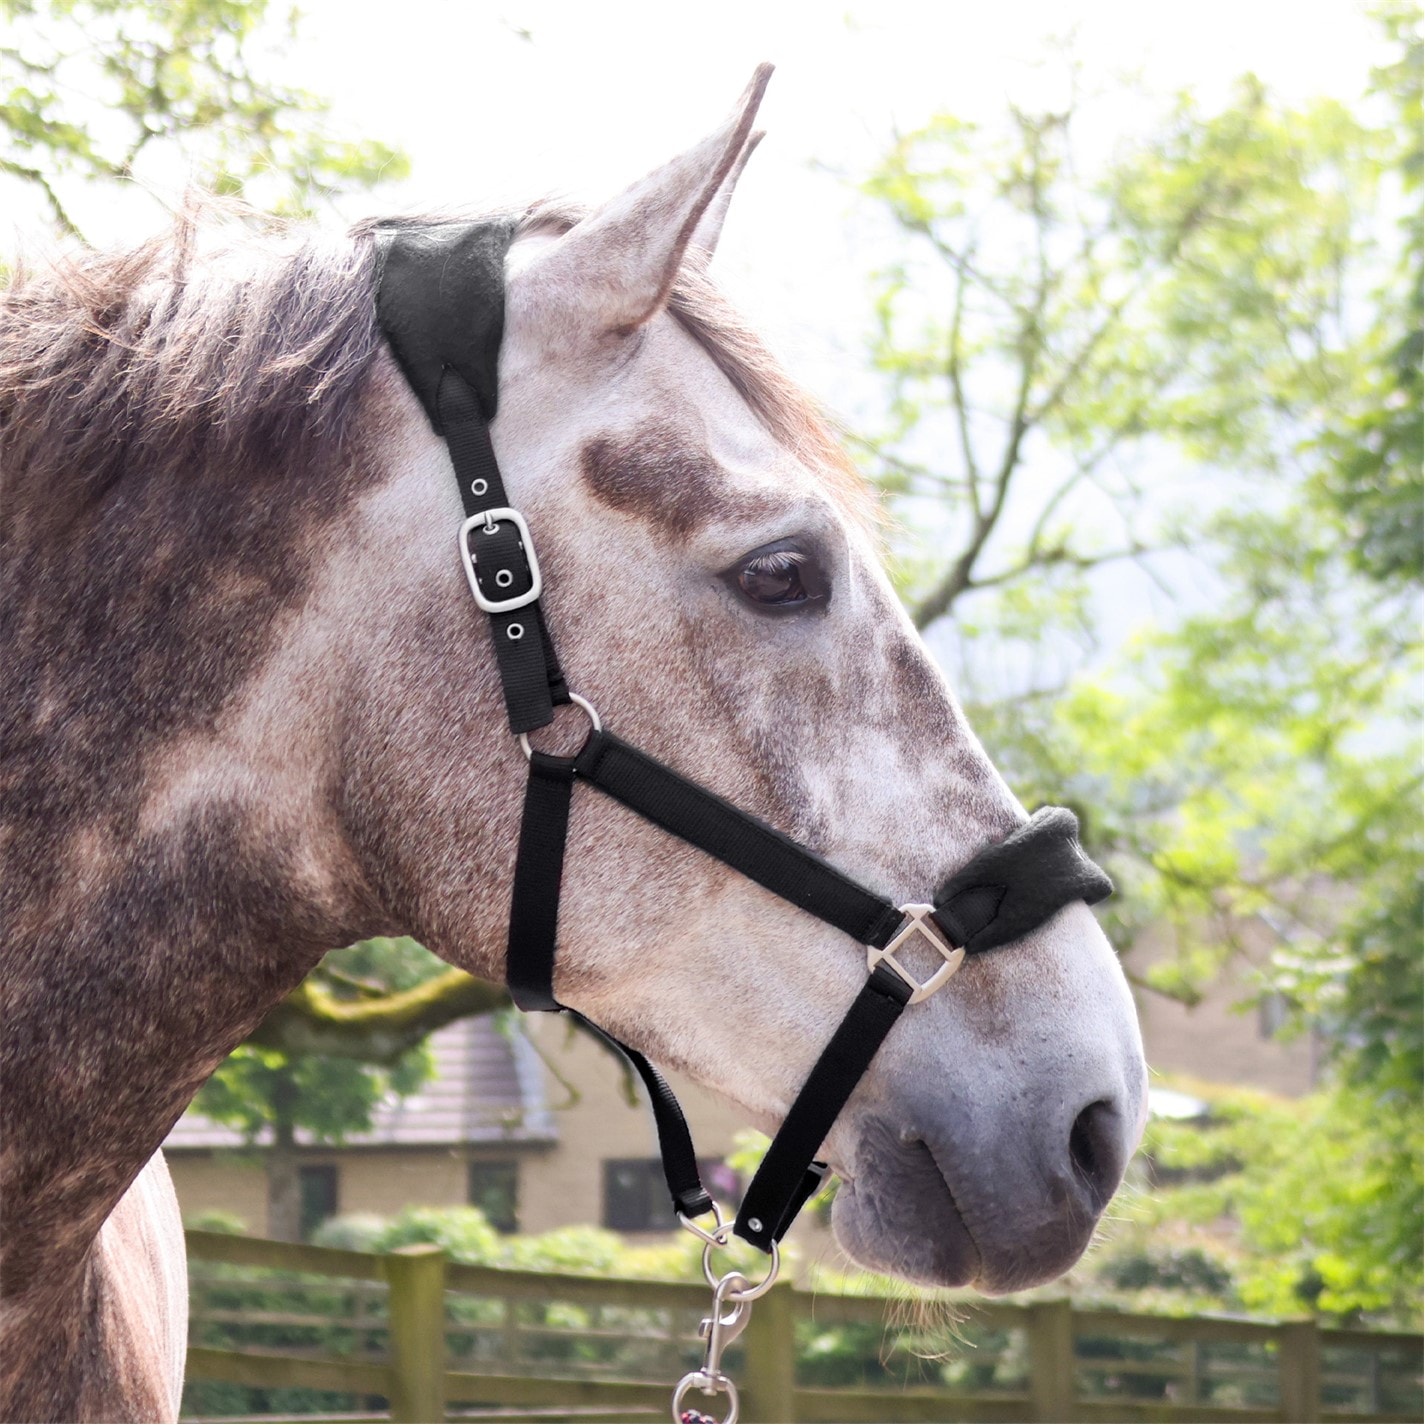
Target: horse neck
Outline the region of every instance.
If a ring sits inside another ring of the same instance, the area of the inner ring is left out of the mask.
[[[5,1293],[23,1292],[36,1275],[60,1276],[79,1267],[104,1220],[212,1070],[333,943],[342,943],[344,928],[316,916],[278,857],[255,858],[236,819],[215,813],[204,826],[156,839],[109,885],[61,923],[52,921],[6,944],[6,1030],[0,1056],[3,1102],[5,1237]]]
[[[0,699],[0,919],[5,1031],[0,1054],[5,1293],[79,1273],[100,1225],[208,1075],[329,947],[387,929],[330,811],[332,690],[313,676],[303,718],[269,686],[275,677],[289,691],[297,675],[281,669],[316,570],[303,552],[320,546],[320,518],[345,506],[332,490],[274,489],[286,471],[127,472],[113,503],[58,534],[16,539],[4,563],[0,620],[10,657]]]

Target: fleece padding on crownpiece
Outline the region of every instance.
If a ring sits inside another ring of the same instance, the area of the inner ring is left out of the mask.
[[[376,294],[378,320],[407,379],[421,401],[437,434],[445,434],[436,403],[442,375],[448,367],[459,373],[477,396],[486,423],[495,417],[498,399],[498,362],[504,326],[504,261],[515,231],[513,218],[475,222],[387,228],[378,231],[378,274]]]

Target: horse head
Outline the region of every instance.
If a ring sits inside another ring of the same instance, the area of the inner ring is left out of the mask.
[[[511,498],[527,518],[544,574],[544,609],[571,684],[629,739],[900,903],[929,900],[948,875],[1025,822],[882,571],[871,502],[822,421],[717,294],[706,273],[728,200],[756,137],[750,130],[767,74],[761,70],[730,120],[712,136],[586,216],[536,206],[520,220],[506,266],[506,313],[493,441]],[[832,1131],[825,1150],[842,1181],[832,1220],[842,1244],[864,1264],[924,1282],[1010,1291],[1060,1274],[1081,1254],[1133,1151],[1145,1117],[1145,1070],[1132,1002],[1116,957],[1086,906],[1076,901],[1009,947],[969,960],[947,988],[905,1013]],[[525,763],[505,729],[494,657],[450,545],[462,514],[447,452],[389,354],[379,354],[369,384],[362,460],[374,469],[333,542],[320,607],[305,629],[340,676],[338,821],[384,916],[471,972],[499,979]],[[774,1130],[866,973],[862,947],[603,797],[575,797],[559,926],[558,997],[622,1039],[739,1105],[755,1125]],[[571,742],[562,720],[536,743]]]

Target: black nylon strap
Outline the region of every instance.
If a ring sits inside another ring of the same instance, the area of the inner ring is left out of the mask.
[[[546,628],[538,601],[516,609],[487,614],[511,730],[519,734],[551,723],[554,706],[569,702],[569,691]],[[474,391],[459,373],[448,368],[437,382],[436,403],[445,433],[467,519],[509,505],[487,427]],[[465,536],[482,593],[494,601],[520,596],[532,587],[532,567],[516,526],[507,520],[474,526]],[[502,573],[510,577],[508,585],[497,582]]]
[[[774,829],[608,733],[595,733],[575,759],[532,754],[520,837],[507,954],[507,977],[516,1003],[526,1009],[560,1009],[553,992],[559,901],[573,781],[580,774],[632,809],[865,945],[884,948],[903,922],[898,908]],[[517,224],[499,219],[472,223],[416,225],[378,232],[377,315],[392,351],[438,434],[445,435],[467,519],[509,506],[488,430],[498,402],[498,360],[504,321],[504,261]],[[734,1230],[769,1251],[826,1174],[812,1158],[909,999],[910,987],[884,964],[873,972],[807,1078],[748,1190]],[[1111,881],[1082,853],[1072,812],[1048,807],[997,846],[986,848],[941,888],[933,915],[954,943],[978,954],[1021,938],[1076,898],[1092,904],[1112,892]],[[537,600],[488,615],[512,731],[522,732],[546,725],[570,696]],[[685,1119],[665,1080],[645,1058],[586,1020],[588,1028],[626,1057],[643,1079],[653,1108],[669,1190],[676,1209],[692,1217],[710,1211]],[[533,589],[533,556],[513,519],[491,517],[466,535],[474,580],[486,602],[517,597]]]
[[[447,369],[438,386],[437,404],[445,424],[445,435],[465,513],[469,517],[509,503],[490,437],[488,425],[472,388],[452,369]]]
[[[376,298],[378,320],[398,363],[436,430],[446,438],[466,518],[509,504],[488,431],[498,403],[498,362],[504,322],[504,261],[516,228],[512,218],[473,223],[418,225],[380,231],[377,235],[379,270]],[[538,603],[488,616],[512,732],[527,732],[552,722],[554,706],[570,700]],[[491,599],[515,597],[531,587],[530,564],[512,526],[503,522],[490,537],[472,529],[468,539],[488,540],[478,552],[491,581],[501,569],[514,577],[503,590],[480,579],[482,593]]]
[[[563,1011],[553,989],[560,895],[574,776],[574,760],[534,751],[531,755],[515,870],[506,958],[506,981],[515,1004],[523,1011]],[[659,1072],[644,1056],[581,1015],[575,1015],[586,1028],[630,1063],[643,1081],[653,1113],[666,1182],[675,1210],[694,1218],[712,1210],[712,1203],[701,1182],[692,1138],[677,1098]]]
[[[578,773],[636,812],[692,844],[786,900],[848,934],[862,944],[885,946],[903,919],[894,904],[865,888],[785,835],[604,730],[592,735],[575,760]]]
[[[515,870],[506,955],[506,981],[515,1004],[524,1011],[556,1011],[562,1008],[554,997],[553,984],[559,903],[574,775],[573,759],[555,757],[536,751],[531,755]]]
[[[783,1235],[807,1198],[805,1173],[839,1114],[907,1004],[912,990],[886,966],[876,967],[815,1064],[766,1153],[744,1197],[735,1225],[737,1235],[766,1252]]]
[[[713,1204],[700,1179],[695,1150],[685,1117],[673,1092],[657,1069],[643,1055],[580,1015],[575,1015],[589,1030],[624,1057],[638,1073],[647,1090],[656,1128],[665,1180],[675,1211],[690,1217],[697,1217],[712,1211]]]
[[[573,780],[581,775],[627,806],[866,943],[886,943],[902,921],[901,912],[755,818],[606,732],[595,731],[574,759],[532,754],[512,905],[506,975],[517,1005],[526,1009],[559,1009],[553,990],[559,894]],[[814,1156],[909,1000],[911,988],[887,966],[875,968],[803,1084],[746,1193],[733,1229],[764,1252],[782,1237],[827,1173]],[[987,847],[944,885],[935,914],[954,941],[980,952],[1022,936],[1072,899],[1101,899],[1112,884],[1078,847],[1076,818],[1063,808],[1047,808],[997,846]],[[711,1209],[685,1118],[665,1080],[643,1056],[584,1019],[590,1029],[629,1060],[648,1088],[666,1179],[675,1210],[693,1218]]]

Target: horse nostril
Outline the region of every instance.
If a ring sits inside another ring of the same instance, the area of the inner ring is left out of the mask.
[[[1095,1214],[1104,1208],[1118,1186],[1123,1167],[1117,1111],[1109,1100],[1099,1100],[1090,1104],[1079,1113],[1072,1126],[1069,1139],[1069,1155],[1077,1175],[1087,1189]]]

